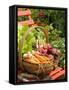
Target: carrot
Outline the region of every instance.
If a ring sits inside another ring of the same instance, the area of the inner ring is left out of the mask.
[[[53,71],[50,72],[49,76],[51,76],[62,70],[62,68],[59,68],[59,67]]]
[[[26,60],[31,63],[37,64],[39,63],[32,59],[28,59],[30,60]]]
[[[37,64],[42,63],[47,63],[45,62],[49,63],[49,61],[50,63],[49,58],[41,56],[37,54],[33,55],[32,56],[30,59],[26,59],[26,61],[33,63],[39,63]],[[48,61],[47,62],[47,60],[48,60]]]
[[[33,55],[32,57],[36,62],[40,63],[40,61]]]
[[[65,74],[65,70],[63,70],[57,73],[53,76],[51,78],[54,80]]]
[[[39,63],[47,63],[45,61],[41,62],[38,60],[40,59],[38,59],[34,56],[33,55],[33,60],[34,60]]]
[[[38,58],[39,61],[42,62],[46,62],[46,60],[41,56],[37,54],[35,54],[35,57]]]
[[[32,63],[36,63],[36,64],[40,63],[38,59],[34,56],[32,54],[32,57],[28,59],[26,59],[26,61]]]
[[[46,59],[44,60],[50,60],[48,57],[44,56],[41,56]]]

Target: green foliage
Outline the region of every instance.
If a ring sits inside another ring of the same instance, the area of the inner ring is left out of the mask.
[[[60,58],[59,66],[62,67],[64,67],[65,63],[65,56],[64,56]]]
[[[18,26],[18,44],[19,42],[19,41],[29,28],[30,27],[26,25],[24,26]]]
[[[45,39],[46,41],[45,36],[43,32],[44,31],[40,31],[42,30],[38,28],[37,29],[33,29],[32,31],[27,34],[29,35],[25,38],[25,42],[24,45],[22,49],[22,52],[23,54],[28,52],[28,51],[32,52],[32,50],[36,50],[36,47],[35,49],[36,45],[36,43],[38,39],[40,44],[45,43]],[[24,27],[19,27],[20,29],[18,31],[18,44],[20,39],[21,41],[22,37],[22,35],[23,37],[25,33],[26,35],[26,31],[30,29],[29,28],[28,26],[22,26]]]
[[[61,40],[56,40],[52,41],[52,45],[56,48],[60,50],[62,54],[63,53],[64,55],[65,51],[65,42],[64,38],[59,39]]]

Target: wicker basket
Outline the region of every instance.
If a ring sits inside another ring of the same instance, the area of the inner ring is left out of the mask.
[[[37,75],[42,74],[47,74],[51,71],[53,70],[54,66],[53,61],[50,60],[50,62],[52,62],[52,64],[50,63],[38,64],[33,63],[29,62],[26,61],[22,59],[22,55],[21,51],[24,44],[25,37],[26,39],[27,37],[27,36],[29,33],[31,31],[35,28],[39,26],[34,26],[32,27],[28,30],[27,31],[23,37],[20,42],[19,51],[19,63],[22,70],[23,68],[28,72],[34,74],[39,74]],[[45,34],[46,37],[47,35],[47,33],[43,30],[42,30]],[[47,40],[47,37],[46,38]]]

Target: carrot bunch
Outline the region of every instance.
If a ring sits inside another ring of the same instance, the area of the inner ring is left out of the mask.
[[[53,62],[47,57],[42,55],[40,55],[37,53],[36,53],[34,54],[33,55],[29,57],[28,56],[24,59],[28,62],[38,64],[51,63]]]

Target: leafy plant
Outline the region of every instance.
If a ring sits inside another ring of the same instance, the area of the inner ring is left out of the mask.
[[[46,38],[45,37],[44,32],[40,31],[42,30],[38,28],[36,29],[34,29],[30,32],[28,32],[28,35],[25,39],[24,44],[22,50],[22,52],[23,54],[28,52],[28,51],[32,52],[33,49],[36,50],[36,43],[38,39],[40,44],[45,43]],[[18,35],[18,44],[19,42],[19,41],[23,38],[21,37],[25,35],[27,30],[29,30],[29,27],[25,25],[26,26],[20,27],[19,26]]]

